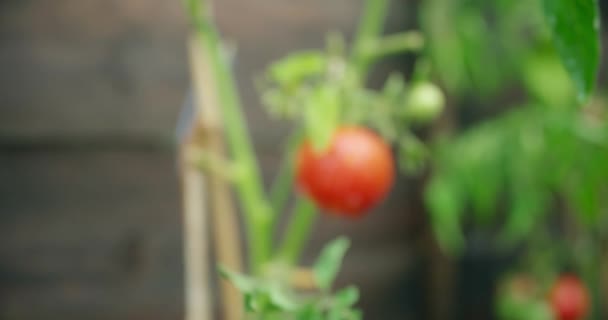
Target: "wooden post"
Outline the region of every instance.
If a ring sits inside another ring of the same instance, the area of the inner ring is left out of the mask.
[[[194,103],[196,107],[197,121],[200,126],[203,137],[200,147],[207,152],[221,158],[226,158],[221,116],[214,79],[210,72],[209,60],[205,54],[205,50],[201,50],[201,43],[194,39],[190,41],[189,51],[194,93]],[[225,176],[210,171],[206,174],[209,187],[211,217],[211,234],[214,240],[217,261],[231,270],[239,273],[243,270],[239,226],[235,208],[232,201],[230,185]],[[220,285],[223,320],[242,320],[242,307],[241,296],[234,286],[221,278]]]
[[[184,139],[180,147],[180,170],[182,189],[183,213],[183,223],[184,227],[183,234],[185,270],[185,320],[212,320],[212,307],[210,291],[211,285],[209,277],[209,246],[207,210],[206,186],[203,174],[191,162],[191,153],[197,148],[195,136],[189,136]]]

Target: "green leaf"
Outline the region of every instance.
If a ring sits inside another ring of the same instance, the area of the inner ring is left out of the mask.
[[[589,97],[596,81],[600,56],[599,29],[600,22],[598,12],[598,5],[597,0],[544,0],[544,11],[547,22],[552,31],[554,44],[566,68],[573,80],[577,88],[579,101],[584,102]]]
[[[219,269],[221,276],[225,278],[244,294],[244,299],[245,309],[250,312],[258,312],[271,310],[278,311],[293,311],[301,307],[296,298],[286,287],[275,281],[267,280],[263,281],[231,271],[220,265]]]
[[[327,59],[323,53],[319,51],[304,51],[302,52],[294,53],[273,64],[269,69],[269,75],[272,80],[283,86],[293,86],[307,78],[324,75],[327,63]]]
[[[358,301],[359,297],[359,292],[357,288],[353,286],[352,286],[345,288],[335,293],[334,297],[334,301],[335,303],[345,307],[349,307],[353,305]]]
[[[259,292],[244,292],[244,304],[246,312],[259,312],[265,310],[268,306],[268,296]]]
[[[542,131],[537,127],[530,126],[525,123],[520,122],[518,126],[513,128],[513,135],[507,144],[513,148],[507,154],[508,181],[510,192],[510,211],[504,228],[504,232],[501,236],[505,244],[512,244],[530,234],[541,216],[546,213],[549,202],[548,191],[542,180],[545,175],[544,170],[548,165],[545,160],[546,148],[546,142]]]
[[[299,310],[296,316],[296,320],[323,320],[323,316],[322,312],[317,305],[313,304]]]
[[[458,186],[453,184],[450,180],[445,177],[435,176],[427,187],[425,194],[425,201],[431,212],[433,228],[440,245],[443,249],[453,253],[459,252],[464,246],[464,236],[460,227],[460,215],[464,206],[464,202]]]
[[[268,287],[268,293],[270,301],[274,307],[280,310],[294,311],[298,309],[300,305],[293,295],[283,286],[278,283],[274,283]]]
[[[443,81],[450,90],[462,91],[469,82],[465,73],[465,52],[461,40],[456,34],[453,26],[456,24],[454,12],[459,10],[457,1],[445,0],[421,1],[420,19],[422,28],[429,41],[428,45],[430,54],[437,71],[440,75]]]
[[[537,31],[528,27],[525,33],[520,31],[534,15],[533,10],[528,10],[525,16],[513,9],[531,1],[510,1],[509,9],[499,8],[497,1],[429,0],[420,2],[420,26],[425,35],[427,52],[433,63],[434,69],[448,91],[472,94],[478,98],[486,98],[503,88],[519,69],[512,66],[519,61],[518,54],[521,48],[527,48],[530,37]]]
[[[340,120],[340,89],[334,86],[320,86],[312,92],[305,111],[305,124],[307,135],[311,140],[314,150],[323,150],[329,143],[333,133]]]
[[[346,315],[345,318],[345,320],[359,320],[363,319],[363,315],[361,311],[359,310],[349,310]]]
[[[362,319],[362,315],[360,311],[355,309],[351,309],[340,305],[333,305],[328,312],[326,320],[355,320]]]
[[[496,308],[498,319],[505,320],[551,320],[555,318],[549,305],[543,300],[536,299],[532,297],[528,297],[524,300],[512,296],[504,293],[499,296]]]
[[[339,270],[343,258],[350,245],[350,241],[344,237],[340,237],[329,243],[322,251],[319,257],[313,267],[313,272],[317,285],[323,290],[329,290]]]
[[[528,189],[524,187],[518,190],[511,200],[511,208],[502,234],[501,239],[506,245],[511,245],[520,240],[531,233],[540,216],[545,213],[548,201],[546,195],[537,190]]]
[[[345,308],[339,305],[333,305],[328,311],[327,313],[326,320],[342,320],[345,312]]]
[[[606,176],[602,174],[602,169],[605,167],[606,159],[591,148],[584,148],[580,145],[578,149],[579,155],[577,165],[580,166],[577,173],[570,182],[570,187],[568,191],[569,200],[571,201],[577,211],[577,218],[585,225],[593,227],[597,225],[601,209],[602,188],[605,184]]]
[[[415,174],[420,173],[427,163],[429,159],[430,153],[427,146],[414,135],[408,132],[403,133],[398,143],[398,153],[397,157],[399,169],[406,174]]]
[[[244,292],[252,292],[255,288],[257,283],[255,279],[238,273],[232,271],[220,265],[218,267],[220,275],[233,284],[239,291]]]
[[[499,58],[496,53],[491,50],[495,45],[493,39],[488,36],[489,27],[484,19],[481,12],[477,10],[466,9],[459,12],[457,23],[457,33],[462,44],[465,69],[475,90],[481,95],[489,93],[494,93],[499,88],[501,79]]]
[[[461,170],[460,179],[466,186],[472,206],[479,221],[483,223],[488,223],[490,219],[495,212],[497,199],[502,190],[504,178],[503,165],[503,155],[504,145],[503,132],[495,130],[496,126],[486,126],[477,129],[469,134],[469,136],[461,141],[461,147],[457,149]]]
[[[541,102],[552,107],[571,107],[576,105],[576,89],[572,79],[564,68],[563,64],[557,55],[551,47],[551,50],[544,49],[536,51],[525,58],[523,72],[523,80],[527,90],[530,94]]]
[[[395,103],[403,103],[404,93],[405,93],[406,85],[402,75],[397,73],[391,73],[386,81],[382,90],[382,97],[388,101]]]
[[[590,182],[585,183],[581,183],[578,189],[574,191],[574,202],[579,212],[579,217],[582,222],[589,226],[593,226],[597,221],[597,216],[600,211],[598,190],[600,186],[597,184]]]
[[[531,307],[528,314],[529,318],[526,318],[526,320],[552,320],[554,319],[554,315],[552,310],[550,306],[544,301],[540,302],[538,302]]]

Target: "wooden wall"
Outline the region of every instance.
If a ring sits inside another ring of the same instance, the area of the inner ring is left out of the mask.
[[[178,1],[152,0],[6,0],[0,2],[0,176],[0,319],[180,319],[183,312],[181,226],[178,182],[176,177],[173,138],[178,111],[188,90],[189,78],[185,45],[187,26]],[[369,319],[421,319],[425,314],[428,255],[420,253],[430,246],[419,206],[415,182],[401,180],[390,198],[370,216],[357,223],[322,217],[305,260],[310,263],[323,242],[343,233],[353,236],[354,246],[346,260],[346,268],[339,283],[354,283],[362,286],[363,306]],[[253,138],[267,178],[272,177],[287,127],[268,118],[259,105],[251,79],[270,61],[296,49],[322,46],[325,29],[336,29],[351,34],[362,1],[344,0],[215,0],[221,30],[238,44],[237,73]],[[404,6],[395,4],[390,29],[414,23]]]

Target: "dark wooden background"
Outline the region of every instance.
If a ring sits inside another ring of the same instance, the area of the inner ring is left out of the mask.
[[[188,90],[189,78],[185,44],[187,28],[180,1],[152,0],[1,0],[0,11],[0,319],[148,319],[179,319],[183,316],[182,246],[180,207],[174,148],[174,130],[179,109]],[[419,182],[401,179],[390,198],[368,217],[356,224],[324,217],[319,223],[304,261],[310,262],[322,244],[342,232],[352,236],[354,245],[339,283],[360,285],[363,296],[362,304],[368,319],[450,319],[453,270],[449,261],[437,254],[420,207]],[[237,73],[253,138],[267,178],[271,177],[278,160],[280,144],[289,126],[270,120],[260,106],[251,80],[272,60],[292,50],[322,46],[326,29],[341,30],[351,35],[362,0],[223,0],[215,2],[220,26],[224,34],[238,43]],[[403,29],[416,23],[412,5],[399,2],[394,4],[388,29]],[[491,287],[479,287],[472,303],[486,302],[491,296]],[[396,60],[389,66],[399,68],[408,65]]]

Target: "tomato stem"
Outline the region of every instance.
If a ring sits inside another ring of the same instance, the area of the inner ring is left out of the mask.
[[[287,141],[286,150],[280,164],[279,171],[271,186],[270,193],[270,199],[274,212],[277,217],[283,212],[292,190],[294,165],[294,151],[301,141],[304,135],[304,130],[300,128],[294,131]]]
[[[234,181],[236,189],[244,210],[250,256],[250,266],[254,273],[260,272],[261,267],[270,255],[272,233],[270,229],[272,225],[272,219],[271,208],[264,194],[260,171],[249,138],[247,126],[242,113],[242,106],[231,70],[224,54],[220,38],[212,21],[207,1],[201,0],[187,0],[186,5],[188,9],[199,40],[210,61],[211,72],[217,88],[222,117],[225,124],[228,145],[232,155],[242,170],[240,178]]]
[[[424,38],[421,32],[417,31],[406,31],[399,33],[393,34],[369,40],[363,43],[361,49],[366,56],[366,58],[370,63],[381,58],[391,55],[412,51],[416,52],[422,50],[424,46]]]
[[[363,9],[363,14],[361,18],[359,26],[354,43],[352,60],[357,72],[360,76],[365,75],[370,62],[368,54],[369,43],[376,41],[381,34],[389,3],[389,0],[367,0]]]
[[[293,216],[291,221],[285,231],[282,245],[279,250],[279,258],[290,265],[296,264],[300,257],[309,236],[311,228],[314,223],[316,215],[316,207],[312,202],[304,198],[299,198],[297,201],[293,211]]]

